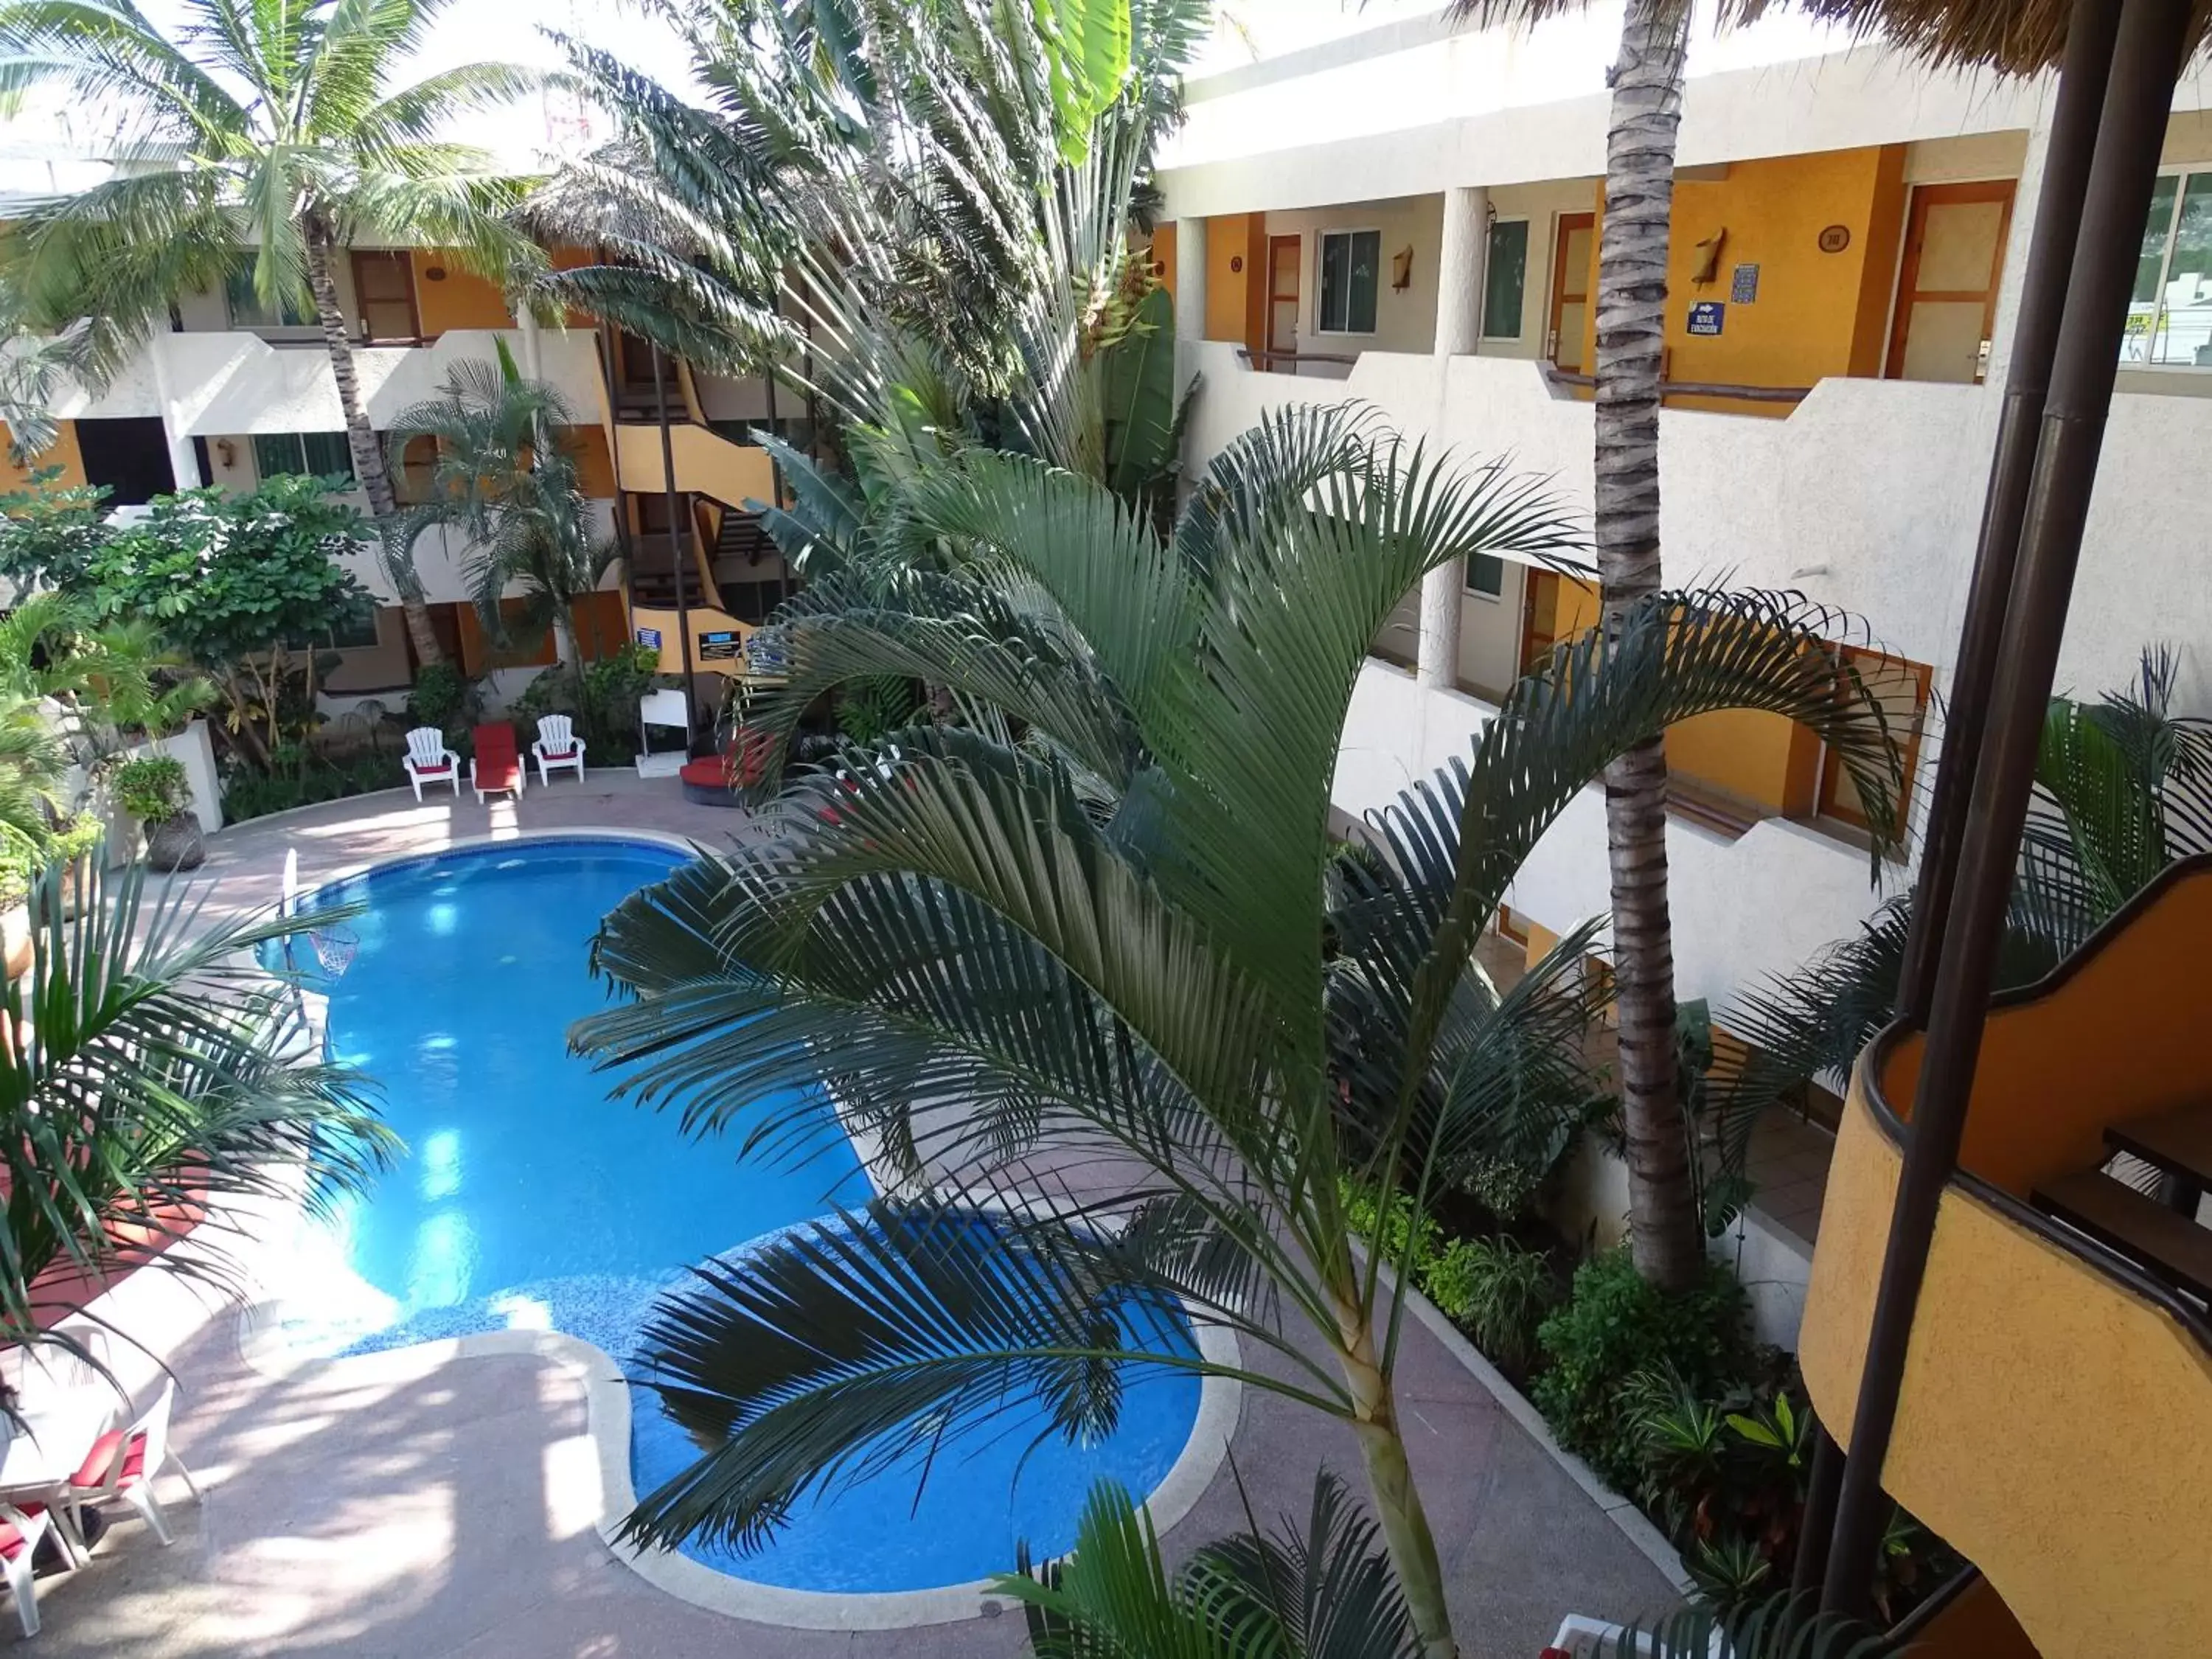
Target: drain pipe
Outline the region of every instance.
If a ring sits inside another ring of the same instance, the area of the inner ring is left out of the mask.
[[[1958,883],[1937,960],[1923,1055],[1852,1429],[1822,1600],[1824,1611],[1863,1613],[1888,1501],[1881,1484],[1940,1200],[1956,1168],[2045,714],[2051,688],[2117,372],[2142,234],[2182,58],[2191,0],[2124,0],[2027,500],[2024,537],[1996,659],[1996,672],[1957,862]]]

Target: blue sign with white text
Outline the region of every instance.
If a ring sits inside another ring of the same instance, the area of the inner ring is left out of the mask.
[[[662,635],[659,628],[640,627],[635,629],[636,643],[658,650],[662,647]]]
[[[1714,337],[1721,335],[1723,330],[1726,303],[1720,301],[1697,301],[1690,306],[1687,320],[1687,333],[1694,337]]]

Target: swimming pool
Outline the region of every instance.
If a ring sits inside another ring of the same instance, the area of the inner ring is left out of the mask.
[[[365,912],[324,933],[342,972],[315,972],[312,949],[297,953],[329,1001],[329,1052],[379,1080],[386,1117],[410,1150],[371,1194],[341,1203],[324,1241],[346,1270],[292,1337],[304,1347],[356,1353],[505,1328],[550,1328],[592,1342],[627,1367],[653,1303],[690,1265],[869,1196],[867,1179],[824,1100],[820,1139],[800,1161],[737,1158],[750,1122],[779,1102],[752,1102],[718,1141],[687,1142],[673,1120],[606,1099],[606,1081],[566,1052],[567,1026],[605,1000],[587,969],[587,941],[606,910],[684,861],[676,848],[611,838],[514,841],[386,866],[317,890],[306,909],[360,902]],[[750,1554],[694,1543],[683,1550],[693,1561],[758,1584],[843,1594],[919,1590],[971,1583],[1011,1567],[1018,1539],[1046,1557],[1070,1547],[1083,1497],[1099,1477],[1148,1492],[1166,1475],[1189,1440],[1201,1393],[1195,1376],[1149,1371],[1131,1377],[1119,1429],[1101,1445],[1074,1446],[1048,1434],[1042,1407],[1026,1401],[938,1458],[923,1483],[919,1459],[797,1511],[773,1541]],[[697,1450],[648,1389],[631,1389],[633,1486],[648,1492],[691,1462]]]

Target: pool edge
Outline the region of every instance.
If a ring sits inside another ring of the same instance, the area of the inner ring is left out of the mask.
[[[258,1375],[282,1379],[313,1368],[434,1367],[457,1359],[501,1357],[538,1358],[576,1376],[586,1391],[586,1426],[596,1455],[596,1492],[549,1481],[548,1496],[598,1510],[593,1529],[616,1558],[658,1589],[690,1605],[742,1620],[801,1630],[876,1632],[959,1622],[1006,1610],[1011,1604],[992,1595],[992,1579],[915,1591],[835,1592],[797,1590],[738,1577],[670,1550],[643,1549],[619,1536],[623,1522],[637,1501],[630,1471],[630,1389],[617,1361],[598,1345],[559,1330],[510,1328],[434,1340],[365,1354],[325,1358],[300,1353],[283,1336],[283,1299],[273,1297],[251,1302],[237,1312],[234,1326],[239,1355]],[[1197,1411],[1181,1452],[1144,1503],[1155,1529],[1163,1534],[1189,1514],[1220,1469],[1241,1414],[1243,1383],[1233,1376],[1203,1375]],[[402,854],[346,867],[297,889],[289,898],[295,905],[328,887],[381,871],[532,842],[625,842],[696,856],[705,849],[700,842],[659,831],[570,827],[556,830],[465,837],[432,852]],[[1242,1352],[1232,1331],[1192,1321],[1200,1358],[1218,1366],[1238,1367]],[[303,1218],[304,1188],[266,1218],[276,1226],[248,1234],[263,1250],[281,1250],[283,1233]],[[832,1105],[866,1179],[880,1194],[880,1146],[863,1146],[842,1099]],[[320,1046],[322,996],[302,990],[301,1009]]]

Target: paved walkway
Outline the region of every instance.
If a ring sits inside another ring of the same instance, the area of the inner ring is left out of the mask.
[[[90,1567],[42,1583],[47,1659],[253,1659],[276,1655],[420,1659],[631,1659],[636,1656],[807,1659],[838,1655],[989,1659],[1025,1652],[1018,1613],[884,1633],[812,1633],[744,1623],[688,1605],[653,1588],[611,1553],[594,1534],[593,1455],[580,1380],[550,1362],[511,1356],[447,1359],[422,1348],[266,1376],[242,1363],[230,1314],[212,1310],[176,1343],[169,1358],[183,1389],[175,1439],[209,1495],[201,1505],[174,1492],[175,1547],[161,1551],[134,1520],[119,1520]],[[1666,1577],[1436,1336],[1409,1321],[1399,1386],[1415,1468],[1443,1553],[1466,1653],[1491,1659],[1533,1656],[1571,1610],[1625,1618],[1661,1612],[1675,1599]],[[224,830],[210,843],[217,908],[247,908],[276,895],[287,850],[296,850],[304,879],[472,837],[579,827],[649,829],[715,842],[743,827],[737,814],[685,805],[671,782],[609,773],[531,792],[520,805],[414,801],[404,790]],[[1263,1519],[1305,1504],[1318,1463],[1361,1486],[1355,1445],[1340,1426],[1248,1388],[1231,1454]],[[1167,1540],[1176,1552],[1242,1527],[1243,1508],[1226,1468]]]

